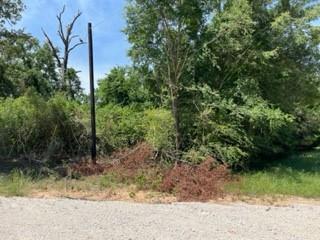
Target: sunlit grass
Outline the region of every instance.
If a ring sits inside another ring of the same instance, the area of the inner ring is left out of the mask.
[[[39,193],[54,192],[61,193],[61,195],[71,193],[87,193],[89,192],[93,194],[124,189],[134,192],[143,190],[150,191],[158,191],[160,185],[162,181],[162,176],[155,170],[142,170],[131,176],[127,176],[120,173],[106,173],[101,175],[87,176],[82,176],[77,178],[67,177],[62,178],[57,175],[40,176],[31,172],[24,172],[20,170],[13,170],[12,173],[0,175],[0,196],[5,196],[9,197],[16,196],[31,196],[35,193]]]
[[[307,153],[302,153],[296,154],[284,159],[279,160],[278,162],[271,165],[263,170],[245,173],[241,175],[239,182],[229,184],[225,189],[230,192],[253,196],[274,195],[280,195],[295,196],[311,198],[320,198],[320,150],[318,149]]]
[[[26,196],[31,188],[32,182],[30,177],[22,172],[23,171],[15,170],[8,175],[0,176],[0,195],[5,196]]]

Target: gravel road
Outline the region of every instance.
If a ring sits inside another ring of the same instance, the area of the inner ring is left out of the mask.
[[[258,206],[242,204],[230,204],[226,205],[218,204],[184,203],[165,205],[155,205],[120,202],[95,202],[75,200],[58,199],[0,198],[0,240],[61,240],[65,239],[72,240],[82,240],[86,239],[103,240],[140,239],[144,240],[161,239],[186,240],[190,239],[231,240],[251,239],[256,240],[264,239],[269,240],[299,240],[320,239],[320,206],[304,205],[293,205],[289,207],[280,207]]]

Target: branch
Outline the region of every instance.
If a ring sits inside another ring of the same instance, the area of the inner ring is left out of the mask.
[[[188,47],[186,50],[184,58],[182,60],[182,64],[180,60],[178,61],[177,68],[178,74],[177,79],[180,79],[182,75],[188,60],[189,56],[190,56],[189,54],[191,50],[191,47]]]
[[[61,61],[56,48],[53,44],[51,40],[45,31],[42,28],[42,31],[44,35],[47,40],[50,47],[56,60],[57,60],[58,67],[61,68],[62,64],[61,65]]]
[[[66,41],[63,29],[62,19],[62,15],[64,14],[66,6],[65,8],[65,5],[64,5],[62,10],[57,16],[57,17],[59,24],[59,28],[58,33],[63,42],[65,42]]]
[[[69,40],[69,45],[71,43],[74,38],[79,38],[81,36],[77,35],[74,35],[70,37]]]
[[[67,38],[68,40],[72,32],[74,25],[77,20],[82,14],[79,10],[78,13],[74,17],[71,23],[68,25],[67,30]]]
[[[68,50],[68,54],[69,53],[75,49],[77,47],[81,45],[85,44],[85,42],[80,42],[76,44]]]

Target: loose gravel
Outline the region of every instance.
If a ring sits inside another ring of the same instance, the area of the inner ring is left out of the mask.
[[[182,203],[163,205],[140,204],[121,202],[98,202],[62,199],[0,198],[0,240],[85,240],[89,239],[100,240],[123,240],[135,239],[148,240],[156,239],[163,240],[169,239],[178,240],[198,239],[223,240],[263,240],[303,240],[320,239],[320,206],[312,205],[294,205],[287,207],[276,207],[240,204]]]

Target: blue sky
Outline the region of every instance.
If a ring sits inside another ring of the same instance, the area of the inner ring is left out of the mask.
[[[80,35],[83,40],[87,41],[87,23],[92,21],[94,34],[94,49],[95,71],[96,80],[104,76],[113,66],[126,65],[130,63],[127,53],[129,46],[125,35],[120,31],[125,27],[124,8],[127,0],[25,0],[26,9],[21,20],[18,25],[19,28],[24,28],[26,32],[30,33],[43,42],[45,39],[42,33],[41,28],[45,29],[54,42],[58,43],[56,14],[62,9],[63,5],[66,5],[65,19],[65,23],[69,22],[79,9],[83,14],[77,23],[74,33]],[[82,72],[79,73],[82,83],[82,87],[88,90],[88,66],[87,45],[83,45],[75,50],[72,54],[69,65]]]

